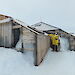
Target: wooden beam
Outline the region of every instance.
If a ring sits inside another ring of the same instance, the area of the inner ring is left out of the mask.
[[[13,29],[21,28],[23,26],[19,25],[15,25],[14,27],[13,25]]]

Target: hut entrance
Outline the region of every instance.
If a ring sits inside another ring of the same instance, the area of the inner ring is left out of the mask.
[[[15,28],[17,29],[13,29],[14,37],[14,44],[13,46],[14,48],[19,40],[20,36],[20,28]]]
[[[69,42],[67,38],[65,38],[61,37],[60,40],[61,49],[59,50],[64,51],[65,51],[69,49]]]

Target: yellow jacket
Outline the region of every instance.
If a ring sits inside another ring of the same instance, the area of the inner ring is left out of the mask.
[[[51,37],[52,45],[58,45],[59,43],[59,36],[55,34],[48,34],[50,35],[47,35]]]

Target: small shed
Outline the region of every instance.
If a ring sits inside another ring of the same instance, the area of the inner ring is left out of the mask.
[[[17,29],[15,31],[14,27],[15,25],[12,17],[0,14],[0,47],[7,47],[8,48],[15,47],[15,46],[17,43],[19,39],[19,38],[20,33],[19,35],[20,31],[21,30]]]
[[[71,50],[75,50],[75,35],[70,34],[69,32],[65,31],[60,28],[53,26],[43,22],[38,22],[40,23],[37,23],[33,25],[30,25],[35,28],[37,28],[35,29],[42,31],[40,32],[44,32],[48,34],[53,33],[59,33],[57,34],[61,36],[59,37],[66,38],[68,40],[69,44],[69,48],[67,49]]]
[[[14,20],[12,17],[3,15],[1,13],[0,18],[0,45],[1,47],[5,47],[9,48],[14,47],[15,49],[15,46],[19,43],[17,42],[21,41],[21,46],[20,50],[22,51],[29,50],[30,52],[30,50],[34,52],[34,57],[35,61],[34,59],[34,64],[37,66],[41,63],[45,56],[50,46],[50,41],[48,36],[39,31],[35,29],[34,29],[23,22],[19,20]]]
[[[7,16],[0,14],[0,46],[3,47],[11,47],[13,42],[12,31],[12,18],[9,16]]]
[[[16,43],[19,44],[20,42],[21,47],[20,48],[16,48],[17,50],[24,51],[33,51],[34,53],[34,60],[35,58],[34,63],[36,66],[40,65],[40,64],[44,58],[47,52],[50,47],[50,39],[48,35],[46,35],[43,33],[35,29],[30,26],[27,25],[21,21],[17,20],[12,21],[14,22],[15,26],[13,26],[13,29],[16,29],[14,30],[18,29],[21,31],[16,34],[20,34],[19,39],[20,40]]]

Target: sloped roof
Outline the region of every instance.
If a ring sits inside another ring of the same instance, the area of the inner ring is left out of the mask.
[[[9,16],[5,16],[7,15],[0,14],[0,20],[5,20],[3,19],[12,18]]]
[[[14,19],[15,22],[23,26],[28,26],[28,24],[24,23],[24,22],[17,19]]]
[[[43,22],[38,22],[40,23],[37,23],[33,25],[30,25],[33,27],[37,29],[38,30],[44,31],[47,30],[53,30],[60,29],[56,27]]]
[[[75,36],[75,32],[74,28],[70,29],[72,28],[68,28],[66,29],[62,28],[62,30],[67,32],[72,35]]]
[[[67,33],[73,36],[75,36],[75,33],[70,33],[70,29],[66,30],[62,28],[56,27],[43,22],[38,22],[40,23],[37,23],[33,25],[31,25],[32,27],[40,31],[44,31],[51,30],[55,30],[59,29],[66,32]]]
[[[8,22],[12,20],[12,17],[0,14],[0,23],[3,23]]]
[[[71,34],[71,35],[75,36],[75,33]]]
[[[37,34],[42,33],[43,35],[43,33],[37,30],[36,30],[27,24],[19,20],[15,19],[14,18],[13,22],[18,24],[22,26],[20,27],[24,27],[33,32]]]

